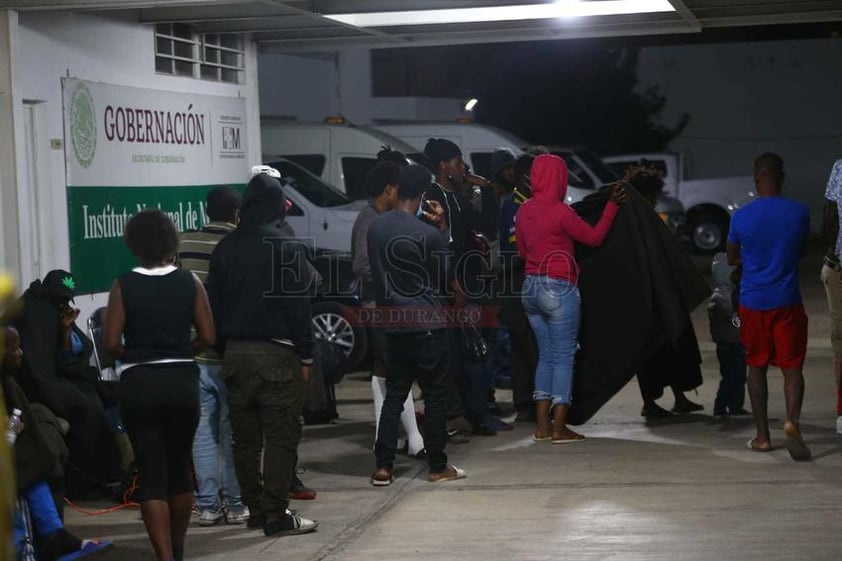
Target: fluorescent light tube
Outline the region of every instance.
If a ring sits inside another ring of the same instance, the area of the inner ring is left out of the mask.
[[[668,0],[560,0],[552,3],[475,8],[442,9],[340,14],[323,14],[326,18],[357,27],[378,27],[483,22],[494,22],[539,19],[571,18],[582,17],[620,15],[640,13],[671,12],[676,10]]]

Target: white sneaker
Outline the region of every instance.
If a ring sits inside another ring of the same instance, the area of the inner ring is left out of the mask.
[[[250,516],[249,508],[243,505],[227,507],[225,514],[225,520],[228,525],[237,525],[246,523]]]
[[[207,527],[215,525],[223,519],[225,515],[222,507],[217,507],[213,509],[201,510],[198,522],[199,526]]]
[[[841,415],[837,417],[836,424],[836,433],[842,435],[842,415]]]

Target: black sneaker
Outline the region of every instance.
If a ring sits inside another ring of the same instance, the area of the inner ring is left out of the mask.
[[[667,410],[654,403],[648,405],[644,405],[641,411],[641,416],[642,416],[648,419],[669,418],[674,416],[674,414]]]
[[[489,426],[490,425],[484,424],[476,424],[473,426],[472,433],[473,435],[482,436],[494,436],[498,433]]]
[[[247,528],[251,529],[255,529],[264,527],[267,522],[266,517],[263,513],[259,513],[252,511],[246,523]]]
[[[518,410],[515,422],[535,423],[537,420],[537,415],[534,407]]]
[[[691,401],[685,397],[684,399],[677,401],[672,409],[672,412],[681,414],[688,413],[696,412],[704,410],[704,406],[700,404]]]
[[[316,531],[319,525],[317,521],[310,520],[288,510],[283,518],[269,521],[264,525],[264,534],[268,537],[279,537],[304,534]]]

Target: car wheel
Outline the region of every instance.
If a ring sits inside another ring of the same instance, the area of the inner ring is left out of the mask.
[[[724,211],[709,209],[704,209],[691,214],[689,218],[689,231],[693,248],[696,253],[708,255],[724,250],[726,243],[729,221]]]
[[[346,306],[332,302],[318,302],[313,305],[312,316],[312,321],[315,337],[330,343],[342,359],[340,366],[344,372],[351,372],[359,365],[367,350],[367,335],[365,329],[353,327],[353,311]]]

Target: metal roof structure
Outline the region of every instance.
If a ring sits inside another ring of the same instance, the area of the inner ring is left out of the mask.
[[[142,23],[186,23],[205,33],[248,33],[266,53],[329,51],[348,47],[395,48],[476,43],[699,33],[707,29],[842,21],[842,0],[107,0],[0,0],[0,7],[19,10],[135,11]],[[521,20],[542,6],[555,5],[561,10],[572,6],[598,12],[614,4],[665,3],[669,11],[651,11],[618,15],[590,15],[586,17],[548,17]],[[347,14],[362,16],[384,12],[393,20],[416,18],[410,12],[443,10],[444,20],[424,24],[388,21],[385,25],[359,26],[348,22]],[[522,13],[512,19],[487,21],[469,17],[482,9],[499,10],[505,6]],[[470,21],[451,22],[447,18],[465,10]]]

